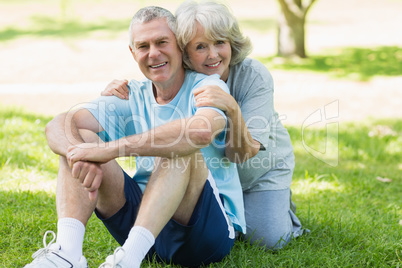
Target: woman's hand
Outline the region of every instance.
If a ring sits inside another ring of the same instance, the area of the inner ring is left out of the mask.
[[[116,147],[113,147],[112,142],[110,143],[104,143],[100,144],[96,143],[84,143],[72,146],[69,147],[67,153],[66,157],[69,164],[71,168],[76,162],[80,161],[100,163],[105,163],[119,156],[115,155]]]
[[[204,86],[199,88],[198,88],[193,92],[195,99],[197,108],[198,107],[211,106],[219,109],[231,115],[238,107],[236,100],[230,95],[217,86]]]
[[[101,96],[116,96],[122,99],[127,99],[127,101],[129,97],[128,80],[118,80],[116,79],[107,85],[107,87],[101,92]]]

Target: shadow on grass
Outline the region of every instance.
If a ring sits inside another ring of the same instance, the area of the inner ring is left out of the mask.
[[[395,46],[382,46],[373,48],[363,48],[351,47],[341,48],[334,50],[328,50],[328,55],[311,55],[308,59],[294,60],[278,59],[274,57],[259,58],[261,61],[271,67],[289,70],[302,70],[318,72],[324,72],[328,73],[332,76],[339,78],[347,78],[355,80],[366,81],[377,75],[384,76],[397,76],[402,75],[402,48]]]
[[[0,30],[0,41],[7,41],[25,36],[44,37],[53,37],[57,38],[68,37],[80,37],[85,36],[96,31],[104,31],[112,33],[128,31],[128,26],[130,22],[130,19],[113,20],[107,19],[97,22],[85,23],[80,21],[79,19],[75,20],[63,21],[54,17],[40,16],[35,16],[31,18],[32,22],[32,26],[24,29],[12,27],[8,27],[4,29]]]

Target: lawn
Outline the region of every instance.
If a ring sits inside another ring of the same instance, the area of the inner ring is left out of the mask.
[[[212,267],[402,267],[402,119],[385,119],[351,123],[339,122],[339,128],[306,128],[303,133],[301,127],[288,126],[296,156],[296,165],[292,187],[293,198],[297,206],[297,213],[304,226],[312,232],[295,240],[281,251],[267,251],[257,245],[251,246],[243,241],[237,241],[231,255]],[[44,134],[45,125],[51,118],[11,107],[0,106],[0,267],[22,267],[31,261],[31,255],[42,246],[43,235],[48,230],[56,231],[55,193],[58,159],[48,148]],[[82,69],[75,65],[63,65],[63,78],[70,75],[76,83],[83,75],[88,81],[97,80],[96,76],[86,77],[89,73],[81,70],[90,69],[93,73],[111,71],[94,59],[106,51],[112,52],[103,40],[112,40],[126,32],[132,10],[128,8],[126,13],[123,7],[132,7],[133,1],[125,0],[113,1],[113,13],[108,8],[108,1],[91,0],[79,1],[56,1],[0,0],[2,24],[0,28],[0,43],[4,48],[0,56],[3,63],[16,63],[15,55],[23,55],[24,60],[22,66],[31,66],[29,61],[38,62],[38,67],[25,69],[6,65],[0,69],[7,74],[9,83],[21,83],[21,76],[27,81],[40,78],[30,70],[44,69],[47,77],[57,78],[57,62],[70,63],[63,57],[42,61],[47,56],[46,45],[43,50],[31,52],[31,47],[38,49],[40,40],[62,40],[67,48],[59,53],[74,51],[76,58],[83,56],[75,40],[97,40],[97,46],[91,47],[95,56],[83,59]],[[392,42],[395,31],[384,18],[397,18],[386,14],[380,19],[371,15],[382,14],[384,9],[374,9],[389,5],[398,1],[377,1],[368,17],[361,16],[370,5],[361,5],[358,13],[351,9],[346,10],[357,20],[345,16],[332,21],[341,10],[330,6],[331,1],[318,1],[316,13],[309,14],[309,36],[324,36],[332,48],[311,52],[308,59],[296,61],[279,60],[273,56],[259,57],[261,61],[272,69],[280,69],[292,72],[320,72],[341,79],[369,82],[376,75],[397,77],[402,75],[402,61],[401,46]],[[98,267],[118,245],[96,217],[92,217],[89,222],[84,243],[84,253],[91,267]],[[240,18],[241,25],[247,30],[261,37],[267,36],[274,41],[276,18],[255,16],[251,18]],[[353,36],[360,37],[359,27],[361,21],[369,35],[364,37],[369,43],[363,47],[347,33],[356,32]],[[142,267],[173,267],[153,262],[144,262]],[[351,30],[338,35],[334,31],[346,24]],[[322,16],[319,8],[322,2],[330,7]],[[121,158],[120,163],[126,168],[131,168],[131,162]],[[386,45],[373,39],[384,40],[384,36],[391,43]],[[18,50],[22,41],[27,42],[24,51]],[[142,6],[154,1],[134,1]],[[119,76],[124,71],[113,65]],[[373,22],[379,25],[380,32],[372,27]],[[51,70],[45,69],[46,62],[51,62]],[[234,1],[243,9],[245,4],[241,1]],[[308,44],[310,48],[318,45],[313,41]],[[44,84],[48,80],[34,80]],[[335,4],[340,6],[348,0]],[[182,2],[165,0],[160,2]],[[308,152],[316,152],[315,157]],[[10,49],[15,46],[16,52]],[[339,42],[346,40],[351,43]]]
[[[339,129],[337,147],[331,149],[337,151],[338,165],[334,167],[326,164],[308,153],[305,148],[305,144],[320,151],[323,145],[335,136],[327,135],[326,129],[306,129],[303,136],[299,127],[288,127],[294,146],[296,158],[296,166],[292,188],[294,200],[298,206],[297,213],[304,226],[311,230],[310,234],[297,239],[280,251],[267,251],[257,246],[251,246],[243,241],[237,241],[231,255],[212,267],[402,267],[402,213],[401,204],[402,182],[402,120],[377,120],[358,123],[339,123]],[[31,261],[31,254],[42,246],[42,237],[46,230],[56,230],[55,193],[55,179],[57,175],[58,158],[48,149],[44,134],[44,127],[51,118],[25,112],[16,108],[0,107],[0,114],[0,267],[20,267]],[[96,217],[92,217],[87,228],[84,253],[88,260],[90,267],[96,267],[103,262],[106,256],[112,253],[117,244]],[[167,267],[161,264],[144,262],[144,267]],[[122,165],[127,165],[126,161],[121,161]]]

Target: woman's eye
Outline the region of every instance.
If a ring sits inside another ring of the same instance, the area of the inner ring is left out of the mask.
[[[197,45],[196,49],[198,50],[199,49],[203,49],[205,47],[202,45]]]
[[[216,42],[218,43],[217,44],[221,45],[219,44],[225,44],[225,41],[220,40]]]

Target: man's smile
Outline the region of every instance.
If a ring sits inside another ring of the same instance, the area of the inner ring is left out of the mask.
[[[155,68],[153,69],[158,68],[165,66],[168,62],[164,62],[156,65],[152,65],[148,66],[151,68]]]

